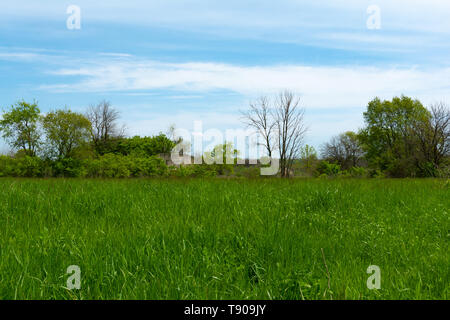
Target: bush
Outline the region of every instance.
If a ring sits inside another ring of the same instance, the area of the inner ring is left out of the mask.
[[[117,178],[140,177],[146,177],[166,175],[168,173],[168,169],[163,159],[154,156],[150,157],[145,157],[126,156],[114,154],[106,154],[96,159],[89,161],[87,167],[87,175],[91,177]]]
[[[188,177],[192,176],[194,172],[193,167],[194,166],[188,166],[180,165],[179,167],[173,166],[172,165],[169,169],[171,170],[169,172],[171,176],[180,177]]]
[[[381,170],[377,169],[373,170],[370,170],[369,172],[369,176],[372,178],[384,178],[386,176]]]
[[[368,177],[369,174],[367,169],[363,167],[352,167],[348,172],[351,177],[358,178],[364,178]]]
[[[175,145],[173,141],[172,141],[163,134],[160,135],[152,137],[143,137],[137,136],[130,138],[122,138],[110,139],[107,144],[104,145],[101,154],[107,155],[105,154],[112,153],[127,156],[131,155],[144,158],[154,156],[161,154],[165,154],[170,153]]]
[[[126,156],[114,154],[107,154],[94,159],[85,159],[67,158],[56,160],[43,160],[37,157],[25,156],[17,158],[6,156],[0,156],[0,177],[12,176],[15,177],[87,177],[116,178],[141,177],[163,176],[168,174],[168,169],[163,159],[155,156],[151,157],[142,157]]]
[[[438,172],[437,177],[442,178],[450,178],[450,167],[444,167],[440,169],[438,169]]]
[[[439,175],[439,169],[435,167],[435,165],[431,162],[425,162],[425,163],[421,165],[421,167],[419,171],[419,176],[424,177],[438,177]]]
[[[218,167],[215,165],[199,164],[201,165],[193,165],[193,176],[196,177],[212,177],[218,175],[218,170],[217,172]]]
[[[3,177],[7,176],[20,177],[42,177],[46,171],[46,167],[44,161],[37,157],[29,156],[24,156],[17,158],[6,156],[0,156],[0,176]]]
[[[131,175],[134,177],[141,177],[162,176],[168,174],[168,169],[163,159],[155,156],[150,157],[142,158],[137,158],[129,157]]]
[[[52,169],[51,176],[60,177],[84,177],[87,173],[85,163],[79,159],[69,158],[58,160],[53,162],[51,167]]]
[[[342,174],[341,167],[340,165],[323,160],[318,165],[316,171],[316,176],[320,176],[324,175],[328,176],[332,176],[334,177]]]
[[[41,177],[43,176],[44,168],[44,163],[40,158],[36,157],[29,156],[25,156],[25,157],[18,159],[17,158],[17,163],[16,167],[17,171],[17,175],[21,177]]]
[[[11,176],[12,177],[28,177],[32,178],[37,177],[41,177],[44,175],[45,169],[44,161],[37,157],[25,156],[19,158],[15,158],[7,156],[0,156],[0,176],[3,177]]]
[[[210,165],[212,171],[216,172],[217,175],[228,176],[230,176],[234,174],[234,165],[230,164],[225,164],[218,164]]]

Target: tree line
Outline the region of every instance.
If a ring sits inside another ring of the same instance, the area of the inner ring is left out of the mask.
[[[162,175],[167,174],[168,169],[164,161],[158,155],[162,153],[169,153],[176,143],[162,134],[152,137],[125,137],[124,128],[118,124],[119,114],[108,101],[103,101],[96,105],[90,106],[85,114],[74,112],[67,108],[52,111],[46,114],[42,114],[36,102],[20,101],[3,112],[3,117],[0,121],[0,130],[4,139],[15,152],[7,156],[0,156],[0,176],[49,177],[57,176],[72,177],[133,177]]]
[[[280,160],[281,176],[286,177],[297,174],[294,169],[302,175],[328,176],[407,177],[441,177],[450,175],[450,109],[442,102],[434,104],[427,108],[418,100],[405,96],[395,97],[391,100],[383,100],[376,98],[369,102],[364,115],[364,127],[357,132],[350,131],[339,134],[321,146],[320,157],[313,147],[302,144],[306,131],[304,120],[304,108],[300,108],[300,99],[290,92],[286,91],[273,98],[263,96],[251,103],[248,111],[243,113],[243,121],[258,132],[263,139],[262,144],[270,156],[277,153]]]
[[[339,134],[323,144],[318,153],[313,147],[303,144],[307,129],[305,122],[305,110],[299,97],[287,90],[272,98],[264,95],[251,103],[248,111],[242,112],[242,121],[258,133],[267,155],[279,159],[281,177],[302,176],[401,177],[448,177],[450,172],[450,110],[444,103],[437,103],[427,108],[418,100],[403,96],[387,100],[376,98],[369,102],[364,113],[364,127],[357,132],[350,131]],[[30,103],[22,100],[5,110],[0,125],[0,132],[14,152],[9,155],[0,156],[0,176],[50,177],[133,177],[174,175],[179,176],[213,176],[218,175],[259,176],[259,168],[226,164],[207,164],[187,166],[170,166],[158,155],[170,153],[179,141],[169,134],[161,134],[151,137],[125,137],[125,127],[119,124],[120,113],[106,101],[90,106],[84,114],[72,111],[67,108],[59,109],[42,114],[36,102]],[[222,150],[224,158],[230,151],[235,159],[240,154],[229,141],[202,155],[204,159],[215,158],[217,150]]]

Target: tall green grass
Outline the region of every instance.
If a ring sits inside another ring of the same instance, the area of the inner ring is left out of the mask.
[[[450,188],[443,180],[297,180],[285,181],[277,179],[191,180],[40,180],[0,179],[0,298],[9,299],[449,299],[449,229]],[[66,289],[66,268],[70,265],[79,265],[81,269],[81,290]],[[381,269],[381,290],[369,290],[366,285],[368,265],[378,265]],[[326,267],[329,271],[330,280],[329,289]]]

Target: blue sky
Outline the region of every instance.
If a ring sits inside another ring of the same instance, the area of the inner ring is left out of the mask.
[[[67,106],[82,113],[88,105],[106,99],[119,109],[129,134],[149,135],[165,131],[172,122],[181,128],[192,129],[194,120],[202,120],[204,128],[231,129],[242,127],[238,110],[245,110],[249,102],[262,94],[270,95],[287,88],[302,96],[309,128],[306,142],[317,147],[334,135],[346,130],[356,130],[363,125],[362,114],[369,100],[376,96],[384,98],[405,94],[421,99],[426,105],[441,100],[450,102],[450,1],[376,0],[371,1],[359,0],[300,1],[296,0],[260,1],[176,1],[172,0],[156,1],[74,1],[49,0],[44,2],[17,0],[0,5],[0,107],[7,107],[19,99],[37,100],[43,112]],[[81,30],[70,30],[66,28],[67,9],[72,4],[81,8]],[[371,4],[380,7],[381,29],[367,29],[368,9]]]

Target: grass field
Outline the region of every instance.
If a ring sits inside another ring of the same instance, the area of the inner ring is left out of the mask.
[[[0,299],[449,299],[449,229],[450,188],[444,180],[299,180],[283,181],[278,179],[144,180],[38,180],[0,179]],[[66,290],[67,270],[68,265],[78,265],[81,269],[81,290]],[[366,285],[368,265],[378,265],[381,270],[381,290],[369,290]],[[327,267],[330,277],[329,290]]]

